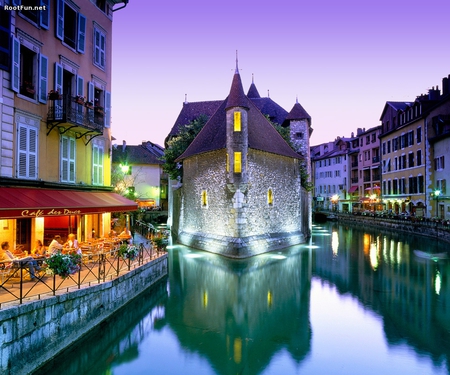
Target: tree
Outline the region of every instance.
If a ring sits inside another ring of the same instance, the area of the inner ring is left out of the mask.
[[[164,172],[168,174],[171,179],[175,180],[182,177],[182,164],[175,161],[187,148],[189,146],[206,123],[209,118],[205,115],[200,115],[199,117],[187,124],[180,127],[178,135],[175,136],[167,142],[167,146],[161,160],[164,161],[163,168]]]
[[[126,168],[121,164],[117,165],[113,165],[111,173],[111,182],[116,192],[130,199],[134,199],[138,198],[134,190],[135,186],[141,182],[142,182],[142,172],[141,167],[138,168],[126,165]]]

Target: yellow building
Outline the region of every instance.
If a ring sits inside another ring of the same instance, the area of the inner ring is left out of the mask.
[[[427,111],[435,104],[439,94],[439,90],[430,90],[429,94],[420,96],[413,102],[386,102],[381,118],[382,130],[380,135],[382,164],[382,199],[386,209],[395,214],[413,215],[417,217],[429,217],[429,207],[427,207],[426,162],[426,145],[425,122]]]
[[[8,55],[11,64],[6,67],[0,64],[2,88],[0,100],[1,115],[0,198],[1,240],[31,248],[38,239],[47,244],[56,233],[65,236],[71,232],[77,233],[79,241],[101,236],[110,231],[111,212],[133,210],[136,204],[111,192],[111,72],[112,20],[113,11],[123,8],[128,0],[58,0],[54,2],[47,0],[28,1],[25,7],[17,0],[5,4],[0,0],[2,16],[0,32],[9,28],[11,42],[9,50],[0,52]]]

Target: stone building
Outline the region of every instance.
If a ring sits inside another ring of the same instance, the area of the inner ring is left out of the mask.
[[[311,118],[297,101],[289,113],[268,98],[260,98],[253,82],[247,95],[245,95],[237,66],[229,94],[224,101],[216,103],[217,107],[202,130],[177,161],[183,162],[183,185],[173,193],[172,231],[180,243],[235,258],[243,258],[304,242],[309,235],[311,224],[310,200],[309,193],[301,186],[301,165],[309,169],[309,138],[311,131]],[[294,151],[278,133],[268,119],[283,126],[290,126],[291,138],[298,152]],[[176,123],[174,129],[181,124]]]

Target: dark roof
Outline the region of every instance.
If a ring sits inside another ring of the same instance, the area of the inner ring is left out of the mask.
[[[212,101],[194,102],[190,103],[186,102],[184,103],[181,111],[177,119],[168,136],[169,137],[177,135],[181,126],[186,125],[196,119],[201,115],[205,115],[209,118],[213,115],[222,102],[222,99],[217,101]]]
[[[129,164],[163,164],[163,161],[158,159],[164,154],[164,150],[161,146],[154,144],[150,142],[144,142],[143,144],[135,146],[136,145],[125,145],[125,147],[122,145],[114,146],[112,150],[112,163],[119,163],[126,162]]]
[[[247,97],[244,92],[242,82],[239,74],[234,74],[232,83],[229,95],[227,99],[226,109],[234,107],[241,107],[248,108],[249,102]]]
[[[306,119],[311,120],[310,116],[302,106],[297,102],[296,102],[293,107],[289,113],[286,117],[286,120],[299,120]]]
[[[281,125],[284,121],[288,113],[287,111],[275,102],[269,97],[263,98],[256,98],[250,99],[260,111],[265,115],[267,115],[272,122]]]
[[[256,98],[260,98],[260,95],[257,89],[255,83],[254,85],[253,81],[248,91],[247,96],[250,99]]]
[[[230,104],[246,104],[248,107],[248,146],[249,148],[294,158],[300,158],[300,156],[291,148],[260,111],[257,106],[244,95],[244,99],[238,95],[230,98],[232,93],[236,95],[236,86],[240,83],[234,76],[229,98],[224,100],[222,104],[216,112],[206,124],[194,140],[181,156],[176,160],[181,160],[191,156],[207,152],[226,148],[226,109],[230,107]]]
[[[410,102],[403,102],[387,101],[383,109],[380,119],[381,122],[388,107],[391,107],[396,111],[402,110],[403,111],[408,107],[409,107],[413,104]]]

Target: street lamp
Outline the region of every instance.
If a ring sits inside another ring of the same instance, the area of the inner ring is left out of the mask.
[[[439,211],[439,196],[441,195],[441,191],[437,189],[437,190],[434,191],[434,196],[436,200],[436,217],[439,218],[440,218]]]

